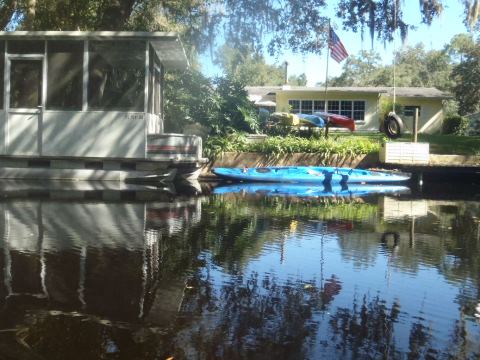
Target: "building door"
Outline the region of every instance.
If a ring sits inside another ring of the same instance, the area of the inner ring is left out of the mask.
[[[13,58],[9,60],[9,95],[7,98],[7,108],[8,114],[6,138],[6,151],[8,155],[40,155],[41,139],[39,132],[42,113],[42,95],[43,60],[40,58]]]

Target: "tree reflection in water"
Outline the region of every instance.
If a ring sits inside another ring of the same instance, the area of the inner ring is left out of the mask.
[[[260,275],[256,271],[246,278],[236,275],[217,288],[211,279],[205,278],[199,272],[192,277],[188,284],[188,291],[182,305],[182,315],[187,324],[193,318],[193,323],[185,327],[181,335],[176,339],[190,339],[191,342],[180,340],[177,346],[187,351],[187,358],[197,357],[211,359],[218,358],[229,359],[252,358],[258,359],[273,358],[307,358],[307,351],[313,346],[318,328],[318,322],[314,319],[314,315],[327,309],[329,304],[341,290],[341,282],[334,276],[327,280],[323,289],[319,287],[313,282],[306,282],[290,280],[282,283],[272,275]]]

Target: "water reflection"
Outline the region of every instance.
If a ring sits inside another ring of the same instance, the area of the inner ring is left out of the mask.
[[[0,206],[2,239],[0,246],[0,358],[96,359],[103,358],[145,359],[286,358],[477,358],[480,354],[479,304],[480,300],[480,202],[426,199],[406,192],[360,196],[307,196],[303,193],[275,196],[257,190],[253,196],[245,196],[245,191],[223,191],[215,196],[201,195],[199,184],[173,188],[93,188],[80,184],[68,189],[51,185],[41,187],[3,186]]]
[[[326,185],[310,184],[280,183],[267,183],[253,182],[251,183],[237,183],[217,186],[214,190],[215,194],[239,193],[244,194],[258,194],[270,196],[280,196],[309,197],[359,197],[378,194],[398,194],[407,193],[411,190],[407,187],[402,185],[382,185],[378,184],[374,185],[362,184],[324,184]]]

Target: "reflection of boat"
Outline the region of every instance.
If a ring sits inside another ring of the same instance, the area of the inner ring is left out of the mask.
[[[127,322],[135,322],[141,317],[160,325],[165,318],[165,324],[170,324],[181,300],[184,287],[183,278],[176,273],[174,280],[159,286],[159,274],[168,271],[160,265],[167,262],[168,236],[182,233],[201,220],[201,199],[197,197],[159,197],[154,199],[159,201],[131,201],[132,197],[127,193],[126,199],[122,199],[124,192],[105,191],[108,201],[98,198],[84,197],[84,191],[100,191],[100,183],[71,183],[80,189],[61,192],[60,186],[33,193],[38,196],[25,199],[26,194],[16,199],[13,184],[7,193],[8,201],[0,201],[0,233],[2,237],[0,248],[0,318],[24,309],[32,309],[43,300],[42,307],[91,319]],[[28,193],[27,184],[19,183],[18,191]],[[0,332],[7,325],[1,323]],[[120,182],[122,189],[128,186]],[[0,348],[0,359],[3,354]]]
[[[331,186],[299,184],[261,183],[238,183],[235,184],[219,186],[214,189],[214,194],[238,193],[259,194],[270,196],[285,196],[308,197],[360,196],[373,195],[371,194],[403,193],[408,192],[409,188],[405,186],[395,185],[365,185],[361,184],[349,185],[341,185],[339,184]]]
[[[286,182],[297,183],[386,183],[406,181],[410,178],[409,174],[375,171],[338,167],[291,166],[285,166],[283,167],[266,167],[244,168],[214,168],[213,172],[218,176],[226,179],[240,181]]]

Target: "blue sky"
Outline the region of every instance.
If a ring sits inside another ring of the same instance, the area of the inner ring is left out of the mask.
[[[464,16],[464,8],[459,0],[449,0],[444,12],[439,18],[434,20],[432,26],[421,25],[421,20],[418,1],[409,0],[404,2],[403,9],[406,22],[417,25],[417,29],[409,31],[406,42],[402,44],[398,33],[395,41],[397,50],[404,46],[411,46],[422,42],[427,50],[442,48],[454,35],[468,32],[463,22]],[[288,75],[305,73],[307,77],[307,85],[312,86],[325,80],[326,52],[322,56],[314,55],[303,56],[299,54],[294,54],[289,51],[274,58],[266,56],[267,62],[271,64],[279,64],[285,61],[289,62]],[[327,12],[332,14],[332,25],[347,50],[351,54],[356,54],[361,50],[371,50],[371,41],[367,30],[362,41],[360,33],[341,30],[341,21],[334,17],[334,8],[336,1],[331,1]],[[391,64],[394,47],[393,43],[387,43],[385,47],[382,41],[374,41],[373,49],[381,55],[384,64]],[[221,75],[221,70],[213,64],[209,53],[201,57],[202,71],[207,76]],[[329,77],[338,76],[341,72],[343,63],[339,64],[330,58],[329,63]]]

